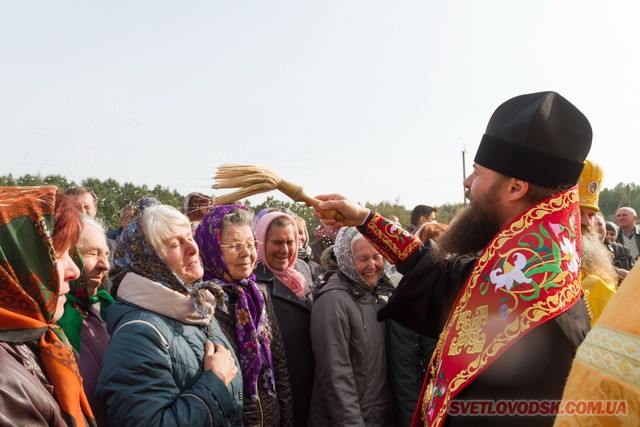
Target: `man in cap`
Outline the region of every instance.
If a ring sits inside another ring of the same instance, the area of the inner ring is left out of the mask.
[[[529,402],[531,415],[538,414],[534,406],[544,399],[559,399],[576,349],[589,329],[589,320],[585,304],[581,297],[579,260],[580,222],[576,184],[591,145],[592,131],[588,120],[575,106],[554,91],[517,96],[503,103],[492,115],[475,157],[474,171],[464,181],[470,203],[441,238],[438,249],[390,223],[378,214],[336,195],[321,195],[320,209],[337,209],[344,218],[340,221],[322,219],[329,224],[356,225],[363,234],[404,276],[395,294],[379,313],[379,321],[391,318],[424,335],[439,338],[412,424],[433,426],[462,424],[521,425],[551,425],[553,417],[517,415],[512,411],[496,413],[495,402],[501,400]],[[472,416],[466,401],[479,399],[484,406]]]
[[[610,221],[605,221],[605,227],[606,233],[604,243],[614,255],[614,265],[617,270],[623,270],[627,272],[631,270],[635,263],[628,248],[618,242],[617,239],[619,231],[617,225]],[[627,275],[623,273],[624,275],[623,279]]]
[[[604,175],[601,167],[591,160],[585,160],[584,167],[578,182],[581,224],[581,285],[585,291],[586,301],[589,311],[592,325],[596,322],[606,305],[615,293],[618,280],[613,264],[613,256],[596,233],[595,228],[596,216],[599,212],[599,194]]]

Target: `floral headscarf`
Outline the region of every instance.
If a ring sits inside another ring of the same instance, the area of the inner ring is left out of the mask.
[[[70,291],[66,296],[67,302],[65,303],[63,316],[59,319],[58,323],[62,328],[74,349],[80,354],[80,341],[83,318],[82,314],[77,308],[84,309],[95,304],[100,303],[100,315],[103,320],[106,320],[106,308],[114,302],[113,297],[102,287],[106,281],[106,275],[104,278],[99,289],[95,295],[89,296],[86,285],[86,271],[84,267],[84,263],[77,247],[73,252],[72,257],[81,272],[80,278],[70,282]]]
[[[113,280],[114,286],[118,286],[126,273],[131,272],[169,288],[177,292],[186,291],[191,298],[194,306],[200,317],[205,318],[209,315],[205,300],[199,291],[202,287],[200,283],[186,284],[182,281],[169,265],[164,261],[147,240],[138,219],[134,219],[123,232],[119,243],[114,263],[119,272]]]
[[[255,278],[253,274],[242,280],[234,280],[231,276],[220,247],[221,225],[223,217],[235,210],[239,209],[250,210],[242,205],[224,205],[214,207],[205,214],[197,228],[194,237],[199,247],[205,273],[204,277],[205,283],[212,283],[217,284],[238,295],[237,302],[235,308],[237,346],[245,393],[253,399],[258,397],[257,387],[259,378],[262,371],[262,381],[270,395],[275,395],[275,384],[269,334],[265,310],[265,301],[255,282]]]
[[[39,355],[48,378],[53,386],[53,394],[60,407],[63,416],[69,425],[80,426],[87,424],[96,425],[82,386],[82,382],[73,350],[61,328],[52,322],[56,310],[60,285],[56,258],[51,236],[53,230],[56,186],[42,187],[0,187],[0,332],[31,335],[28,339],[38,339]]]
[[[271,212],[264,215],[261,219],[255,226],[254,231],[259,242],[258,247],[258,257],[261,263],[267,267],[279,280],[300,298],[304,298],[307,287],[305,281],[304,276],[294,268],[297,260],[297,249],[299,245],[297,226],[295,222],[291,216],[281,212]],[[266,260],[265,247],[268,229],[272,222],[281,217],[285,217],[290,219],[294,233],[295,251],[296,256],[293,256],[284,272],[273,270]]]

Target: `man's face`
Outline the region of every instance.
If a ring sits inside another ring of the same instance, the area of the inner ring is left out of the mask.
[[[615,241],[617,237],[617,235],[615,231],[611,231],[607,230],[606,233],[606,239],[610,241]]]
[[[633,225],[637,219],[637,215],[634,215],[633,211],[627,208],[620,208],[616,214],[616,218],[618,226],[622,228],[627,228],[633,226]]]
[[[93,197],[91,193],[86,192],[74,197],[76,201],[80,207],[81,211],[91,217],[95,217],[97,213],[97,206],[96,201]]]
[[[500,191],[496,193],[497,188],[502,181],[503,176],[500,174],[492,170],[477,164],[473,164],[473,172],[462,181],[465,188],[465,197],[473,203],[474,199],[479,198],[484,198],[491,191],[497,199],[502,195]],[[435,220],[435,212],[433,212],[433,217]]]
[[[464,180],[464,184],[467,189],[466,196],[470,201],[468,207],[453,221],[449,230],[440,237],[439,246],[441,250],[440,254],[443,258],[446,254],[459,255],[468,254],[482,250],[500,230],[504,223],[504,212],[502,202],[506,187],[503,176],[491,170],[478,165],[474,165],[474,172]]]
[[[425,223],[431,223],[436,221],[436,211],[432,211],[430,214],[421,216],[418,222],[420,223],[417,225],[421,225]]]
[[[594,218],[597,212],[595,209],[587,207],[580,206],[581,226],[581,231],[583,234],[590,233],[594,225]]]

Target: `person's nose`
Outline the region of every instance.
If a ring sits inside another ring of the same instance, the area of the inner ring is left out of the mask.
[[[107,255],[103,255],[99,257],[96,267],[103,271],[108,271],[110,268],[110,264],[108,260],[108,256]]]
[[[196,242],[194,240],[190,240],[189,242],[188,240],[188,244],[186,247],[186,251],[187,255],[196,255],[199,253],[199,249]]]
[[[64,294],[69,292],[69,282],[75,280],[80,277],[80,271],[69,255],[67,254],[62,260],[60,267],[64,269],[64,273],[63,275],[64,279],[64,283],[61,283],[60,288],[60,294]]]

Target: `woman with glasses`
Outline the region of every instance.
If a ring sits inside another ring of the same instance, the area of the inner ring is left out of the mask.
[[[199,247],[204,269],[204,281],[223,288],[227,302],[226,309],[218,305],[215,315],[237,354],[244,382],[244,400],[243,421],[245,426],[292,426],[292,399],[283,343],[271,300],[265,289],[257,284],[253,272],[257,257],[256,243],[252,229],[253,213],[243,205],[223,205],[212,208],[204,216],[195,233],[195,239]]]
[[[311,337],[316,366],[314,386],[309,418],[311,426],[334,426],[341,425],[384,426],[389,425],[389,408],[390,398],[388,384],[384,324],[377,321],[377,312],[382,300],[377,291],[390,288],[391,284],[384,271],[385,263],[383,258],[374,248],[354,227],[340,229],[333,249],[337,260],[338,270],[325,272],[321,278],[314,296],[314,303],[311,316]]]
[[[310,267],[303,261],[298,259],[299,238],[296,224],[291,216],[282,212],[275,211],[266,214],[258,221],[254,223],[254,230],[259,243],[257,247],[258,263],[254,272],[258,283],[265,287],[271,298],[283,338],[293,399],[294,426],[303,426],[307,424],[314,376],[314,363],[311,345],[310,326],[312,302],[309,294],[312,281]]]

